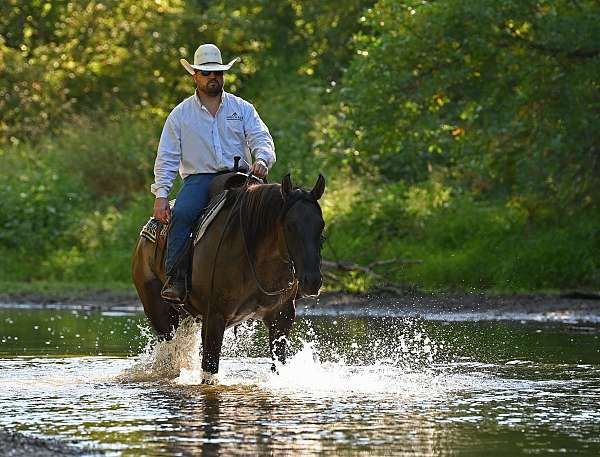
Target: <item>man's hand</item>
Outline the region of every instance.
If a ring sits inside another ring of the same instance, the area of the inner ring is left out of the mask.
[[[250,171],[251,174],[257,177],[262,179],[266,177],[268,173],[268,169],[265,162],[260,159],[255,161]]]
[[[164,224],[169,223],[171,216],[171,212],[168,199],[164,197],[156,198],[154,205],[153,216],[154,217]]]

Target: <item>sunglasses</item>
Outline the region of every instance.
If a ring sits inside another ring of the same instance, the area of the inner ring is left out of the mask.
[[[212,71],[202,70],[198,70],[198,71],[202,76],[206,77],[210,75],[212,73],[217,76],[222,76],[224,72],[225,71]]]

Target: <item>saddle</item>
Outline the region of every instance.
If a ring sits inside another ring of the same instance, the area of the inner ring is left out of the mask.
[[[227,194],[231,189],[238,188],[247,183],[256,184],[265,181],[250,175],[236,171],[227,171],[214,177],[209,187],[209,203],[192,225],[193,229],[190,237],[186,243],[182,253],[175,263],[176,275],[185,275],[185,293],[181,295],[178,291],[174,294],[180,297],[181,303],[170,303],[179,313],[194,315],[186,303],[192,277],[192,263],[194,247],[202,237],[211,223],[216,217],[227,201]],[[160,240],[162,254],[160,258],[164,258],[164,252],[169,232],[170,224],[164,224],[152,216],[141,230],[140,236],[157,245]],[[169,203],[172,210],[176,200],[172,199]],[[165,265],[160,265],[161,270]]]
[[[192,234],[193,244],[196,245],[201,238],[212,221],[218,215],[226,200],[227,193],[229,190],[241,187],[248,180],[248,175],[244,173],[229,171],[218,175],[214,178],[209,187],[209,203],[194,223]],[[152,216],[140,231],[140,236],[154,243],[159,239],[167,237],[169,229],[169,224],[164,224]],[[263,183],[259,178],[252,177],[250,183]],[[175,206],[176,198],[169,202],[171,209]]]

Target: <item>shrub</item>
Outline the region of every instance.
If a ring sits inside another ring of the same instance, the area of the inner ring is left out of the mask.
[[[153,179],[153,167],[162,125],[161,120],[153,116],[148,117],[142,112],[125,114],[108,119],[99,113],[93,117],[81,116],[74,120],[61,134],[48,142],[48,149],[54,161],[54,167],[62,169],[77,177],[87,192],[97,199],[109,197],[118,204],[128,201],[131,195],[141,191],[149,192],[150,184]]]
[[[0,150],[0,160],[4,164],[0,176],[0,189],[4,197],[0,202],[0,246],[35,255],[57,244],[62,233],[77,220],[78,213],[86,204],[89,198],[79,179],[66,171],[56,168],[50,156],[27,145],[8,146]]]

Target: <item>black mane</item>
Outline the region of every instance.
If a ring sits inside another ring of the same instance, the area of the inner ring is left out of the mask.
[[[237,226],[240,220],[238,212],[241,208],[244,234],[250,253],[267,236],[272,235],[279,220],[292,205],[300,200],[314,201],[309,192],[300,188],[296,188],[289,194],[287,199],[283,198],[280,184],[261,184],[230,190],[227,199],[227,206],[233,205],[230,210],[234,212],[231,222],[233,226]]]
[[[272,235],[280,216],[284,210],[285,202],[282,195],[280,184],[267,184],[263,185],[254,185],[233,190],[229,192],[228,201],[232,206],[233,216],[232,225],[236,226],[240,223],[239,210],[242,214],[243,227],[247,245],[252,252],[255,248],[265,236]]]

